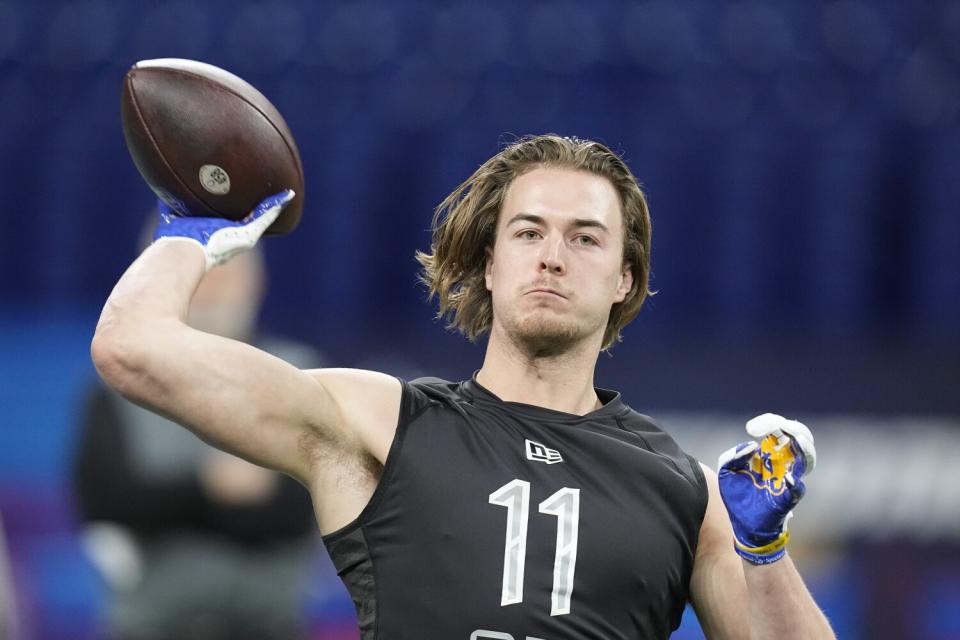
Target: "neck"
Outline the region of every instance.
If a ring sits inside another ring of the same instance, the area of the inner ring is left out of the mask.
[[[491,331],[483,366],[477,374],[477,381],[503,401],[520,402],[576,415],[584,415],[599,408],[601,403],[594,389],[593,378],[599,349],[593,340],[585,340],[575,344],[563,352],[546,355],[531,353],[508,339],[495,323]]]

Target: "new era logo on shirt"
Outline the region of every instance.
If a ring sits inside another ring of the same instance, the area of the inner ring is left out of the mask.
[[[557,450],[551,449],[541,444],[525,439],[527,460],[543,462],[547,464],[555,464],[563,461],[561,454]]]

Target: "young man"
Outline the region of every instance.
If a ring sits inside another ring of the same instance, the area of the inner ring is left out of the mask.
[[[164,215],[155,243],[126,271],[107,302],[92,345],[93,360],[104,379],[129,398],[176,420],[217,447],[293,476],[309,488],[328,549],[355,602],[363,639],[537,640],[666,638],[690,599],[709,638],[831,638],[833,634],[785,552],[787,515],[803,494],[802,473],[815,462],[812,439],[804,425],[768,414],[750,422],[748,431],[763,442],[742,444],[723,455],[720,477],[688,456],[654,422],[630,409],[617,393],[593,388],[595,361],[639,311],[647,291],[651,226],[644,196],[625,163],[602,144],[554,135],[521,139],[489,160],[438,207],[432,252],[418,255],[426,281],[455,326],[471,338],[490,333],[484,364],[472,379],[458,384],[431,379],[406,382],[384,374],[353,370],[299,370],[250,346],[192,330],[183,321],[189,299],[206,268],[255,243],[291,196],[290,191],[268,199],[243,223]]]

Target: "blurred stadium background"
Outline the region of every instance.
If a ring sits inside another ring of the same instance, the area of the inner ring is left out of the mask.
[[[600,384],[621,389],[632,406],[657,417],[693,452],[712,465],[720,451],[743,439],[743,420],[767,410],[802,418],[815,429],[822,463],[794,520],[794,557],[842,638],[960,638],[960,300],[960,1],[717,2],[710,0],[511,2],[236,2],[0,1],[0,506],[10,557],[9,576],[17,621],[13,639],[99,638],[105,587],[81,549],[67,478],[80,391],[94,374],[86,352],[100,305],[134,254],[137,235],[153,199],[127,156],[119,124],[119,84],[128,66],[143,58],[188,56],[228,68],[259,87],[283,112],[300,145],[306,174],[306,213],[297,233],[265,242],[272,277],[263,326],[317,346],[332,365],[374,368],[401,375],[470,376],[483,351],[446,332],[415,280],[414,249],[427,246],[431,209],[479,164],[515,135],[545,131],[598,139],[623,153],[649,193],[654,219],[654,297],[599,369]],[[304,600],[317,638],[352,638],[352,607],[319,551],[316,580]],[[675,638],[702,637],[690,614]]]

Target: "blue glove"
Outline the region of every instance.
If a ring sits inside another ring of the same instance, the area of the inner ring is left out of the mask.
[[[746,425],[747,432],[761,443],[751,441],[739,444],[720,455],[718,473],[721,496],[728,512],[734,531],[734,546],[738,554],[753,564],[769,564],[783,557],[789,537],[787,523],[792,515],[792,509],[804,495],[805,489],[802,477],[813,470],[816,462],[816,454],[812,433],[801,423],[768,413],[752,419]]]
[[[199,217],[184,214],[174,209],[162,200],[157,200],[160,220],[154,235],[154,241],[171,240],[185,240],[192,241],[200,245],[206,257],[206,269],[226,262],[236,254],[252,248],[266,230],[276,219],[285,206],[293,199],[295,194],[292,190],[286,190],[265,198],[247,217],[240,221],[233,221],[221,218]]]

